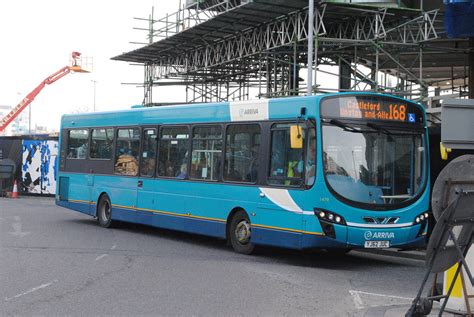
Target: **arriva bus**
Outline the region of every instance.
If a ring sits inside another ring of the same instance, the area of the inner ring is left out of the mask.
[[[238,102],[139,108],[124,111],[63,115],[60,139],[59,183],[56,199],[57,204],[98,218],[101,227],[109,227],[116,221],[131,222],[227,239],[238,253],[252,253],[255,245],[269,245],[297,249],[320,248],[338,251],[360,248],[416,247],[425,244],[429,203],[429,169],[425,112],[422,106],[397,97],[366,93],[349,93]]]

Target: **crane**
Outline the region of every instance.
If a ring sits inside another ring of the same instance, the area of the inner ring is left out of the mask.
[[[0,132],[4,131],[9,124],[29,105],[42,90],[46,85],[50,85],[71,72],[80,72],[84,73],[89,71],[84,70],[80,64],[80,59],[81,53],[77,52],[72,52],[71,57],[71,65],[62,68],[46,78],[22,100],[21,100],[19,104],[12,109],[5,117],[0,120]]]

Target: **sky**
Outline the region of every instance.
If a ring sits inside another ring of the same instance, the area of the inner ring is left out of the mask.
[[[104,111],[130,108],[132,105],[141,104],[143,97],[143,88],[122,83],[143,83],[143,67],[131,65],[125,62],[109,60],[113,57],[140,47],[129,42],[146,42],[146,31],[134,30],[134,27],[147,28],[147,23],[133,18],[148,18],[154,6],[155,19],[178,10],[179,0],[141,0],[137,1],[111,0],[84,0],[80,1],[60,0],[18,0],[16,1],[0,1],[0,105],[16,105],[48,76],[65,66],[69,65],[70,52],[77,51],[93,59],[93,71],[87,74],[73,73],[44,88],[32,103],[32,126],[47,126],[51,129],[58,129],[61,115],[68,113],[92,111],[94,106],[94,80],[96,90],[95,99],[96,111]],[[175,96],[168,92],[158,92],[160,101],[171,101]],[[154,91],[154,101],[158,93]]]

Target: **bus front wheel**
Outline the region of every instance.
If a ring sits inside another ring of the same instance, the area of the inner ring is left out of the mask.
[[[239,253],[244,254],[251,254],[254,250],[255,246],[251,242],[251,224],[248,216],[246,212],[240,209],[232,218],[230,225],[229,236],[231,244],[234,250]]]
[[[105,194],[100,198],[98,206],[98,216],[97,214],[98,220],[100,225],[105,228],[109,228],[112,227],[112,206],[110,200],[110,199],[107,194]]]

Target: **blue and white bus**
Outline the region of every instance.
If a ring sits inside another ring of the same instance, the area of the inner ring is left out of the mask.
[[[238,253],[252,253],[255,245],[268,245],[299,249],[319,248],[340,251],[358,248],[418,247],[425,243],[429,203],[429,169],[425,112],[423,106],[393,96],[365,93],[346,93],[252,101],[157,107],[98,113],[64,115],[61,123],[59,168],[56,201],[58,205],[96,217],[102,227],[109,227],[116,221],[130,222],[227,239]]]

